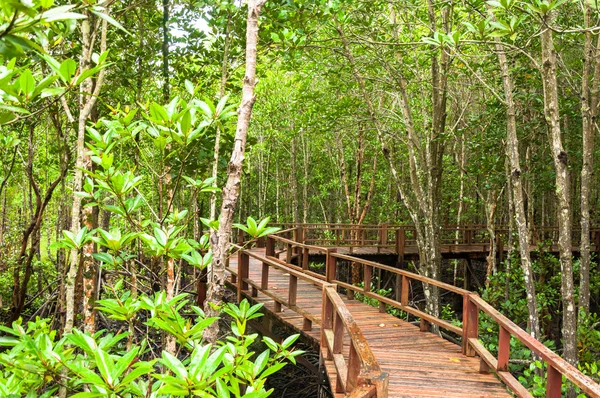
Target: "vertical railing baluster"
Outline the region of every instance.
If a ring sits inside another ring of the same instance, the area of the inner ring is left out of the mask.
[[[363,291],[365,292],[369,292],[370,290],[371,281],[372,277],[372,273],[373,267],[370,266],[366,264],[363,264],[364,270],[363,269],[364,279],[364,284]]]
[[[347,367],[346,390],[347,394],[351,392],[356,388],[358,379],[360,372],[360,359],[356,350],[353,343],[351,341],[350,348],[349,357]]]
[[[507,371],[508,367],[510,352],[510,342],[511,336],[509,332],[502,326],[500,326],[499,335],[498,352],[498,356],[497,371]]]
[[[302,259],[302,266],[303,270],[308,271],[309,269],[309,248],[303,248]]]
[[[546,398],[560,398],[562,395],[562,375],[559,371],[549,364],[548,363],[547,371],[546,394]]]
[[[336,249],[332,248],[327,250],[326,261],[326,278],[327,282],[333,283],[334,280],[335,282],[336,276],[336,259],[332,254],[336,253]]]
[[[298,278],[290,273],[289,278],[289,290],[288,301],[289,306],[291,307],[296,305]]]
[[[469,338],[478,338],[478,324],[479,310],[475,303],[474,304],[470,298],[470,294],[465,294],[463,297],[463,327],[462,352],[467,356],[474,356],[475,352],[469,344]]]
[[[408,306],[409,294],[409,278],[403,275],[402,277],[401,290],[401,299],[400,301],[403,306]]]

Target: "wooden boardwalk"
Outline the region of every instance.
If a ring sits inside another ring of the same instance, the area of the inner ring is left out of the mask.
[[[511,397],[504,386],[493,374],[483,374],[479,372],[479,360],[462,354],[461,347],[446,340],[432,333],[421,332],[418,326],[408,323],[361,302],[344,298],[344,301],[367,340],[383,371],[389,373],[389,397]],[[255,289],[256,297],[252,297],[252,288],[242,292],[245,297],[264,304],[265,308],[279,319],[307,336],[319,340],[321,334],[320,321],[323,303],[321,288],[299,279],[297,289],[297,306],[309,313],[320,322],[313,322],[312,330],[303,332],[304,316],[285,307],[279,312],[275,312],[275,302],[273,298]],[[270,269],[268,289],[283,297],[287,297],[289,293],[289,274],[277,269]],[[249,258],[249,279],[259,286],[262,274],[262,262],[256,258]],[[336,389],[336,371],[332,363],[328,363],[327,368],[333,391]],[[348,360],[350,341],[347,337],[344,342],[344,355]],[[250,250],[258,256],[265,257],[265,248]],[[233,257],[230,261],[230,268],[237,269],[237,258]]]
[[[335,248],[313,246],[285,237],[289,231],[267,236],[265,248],[248,249],[234,245],[235,254],[230,257],[228,267],[231,284],[237,288],[238,300],[246,297],[255,302],[263,303],[265,310],[292,328],[319,343],[321,350],[321,361],[336,397],[366,398],[371,397],[533,397],[508,370],[511,337],[519,341],[547,364],[547,398],[560,398],[563,375],[591,397],[600,397],[600,386],[584,375],[472,292],[396,268],[337,252]],[[413,284],[422,284],[459,296],[462,301],[461,322],[459,326],[423,312],[410,299]],[[396,301],[370,290],[376,269],[395,273],[400,280],[400,294]],[[478,339],[479,315],[481,311],[498,324],[499,333],[497,355],[490,353]],[[340,269],[349,266],[361,268],[362,286],[351,285],[340,279]],[[326,255],[325,276],[309,270],[308,258],[312,251]],[[390,306],[419,319],[418,325],[404,321],[387,313]],[[462,343],[456,345],[433,332],[435,325]],[[378,309],[353,298],[358,293],[379,303]]]

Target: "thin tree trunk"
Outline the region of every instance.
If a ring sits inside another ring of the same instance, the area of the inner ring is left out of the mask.
[[[163,12],[161,25],[162,29],[163,38],[162,47],[162,57],[163,99],[164,103],[168,103],[170,99],[170,86],[169,79],[170,81],[169,70],[169,20],[170,16],[169,5],[169,0],[162,0]]]
[[[563,147],[561,132],[558,94],[556,53],[554,47],[552,30],[548,28],[554,21],[555,16],[554,12],[550,12],[544,16],[544,26],[541,34],[542,52],[542,71],[544,98],[544,112],[551,140],[552,155],[556,173],[556,184],[555,189],[558,202],[558,212],[559,237],[558,242],[561,267],[561,291],[563,303],[563,324],[564,358],[574,366],[577,362],[577,344],[576,337],[577,321],[574,297],[574,286],[572,264],[571,234],[572,226],[570,194],[570,175],[568,167],[568,157]]]
[[[594,138],[598,112],[598,86],[600,78],[600,58],[597,57],[600,46],[600,36],[596,48],[594,48],[592,33],[588,31],[585,35],[584,54],[584,65],[582,77],[581,107],[582,119],[582,133],[583,141],[582,150],[581,189],[581,216],[580,220],[581,228],[580,253],[580,280],[579,315],[589,314],[590,304],[590,269],[591,261],[590,238],[590,201],[593,170]],[[586,29],[590,24],[592,10],[589,4],[585,3],[584,21]],[[592,85],[590,90],[590,76],[595,65],[593,76]]]
[[[507,150],[510,166],[510,171],[514,210],[519,240],[521,266],[523,271],[529,317],[528,321],[531,335],[535,338],[540,338],[539,319],[535,289],[535,282],[530,254],[529,233],[525,208],[519,154],[519,143],[517,135],[516,112],[513,94],[513,81],[509,72],[509,67],[505,52],[499,38],[495,38],[496,44],[496,51],[501,70],[505,99],[507,123]],[[493,17],[491,10],[489,14]]]
[[[218,316],[218,311],[214,309],[213,305],[219,305],[222,301],[226,277],[225,270],[226,259],[228,255],[231,238],[232,223],[239,196],[242,171],[248,129],[255,99],[254,90],[257,58],[258,22],[260,11],[266,0],[248,0],[248,10],[246,40],[246,67],[241,102],[238,112],[238,119],[232,154],[228,170],[228,178],[222,194],[222,202],[219,229],[212,233],[210,240],[213,254],[212,269],[209,278],[209,283],[205,308],[206,316]],[[217,321],[204,330],[204,341],[213,342],[217,340],[219,330]]]
[[[71,228],[71,232],[76,235],[81,227],[82,197],[76,194],[82,190],[83,180],[83,169],[90,169],[90,158],[86,154],[85,139],[86,125],[103,84],[104,69],[99,72],[95,84],[90,77],[86,79],[80,84],[79,107],[76,153],[75,174],[73,185],[73,198]],[[63,330],[64,334],[71,333],[74,324],[75,310],[75,282],[78,271],[79,261],[78,251],[73,249],[70,256],[70,264],[66,279],[65,306],[66,304],[65,324]],[[87,70],[91,65],[91,58],[93,50],[92,35],[89,16],[88,19],[82,20],[81,26],[82,42],[82,53],[80,59],[80,70]],[[107,23],[103,20],[101,38],[101,48],[106,48],[106,37]],[[61,390],[59,395],[64,396],[65,391]]]
[[[225,95],[225,93],[228,75],[227,71],[228,65],[232,17],[231,12],[229,12],[226,28],[225,38],[221,68],[221,79],[219,93],[219,100]],[[217,126],[216,130],[214,150],[213,151],[213,165],[211,177],[213,178],[212,186],[217,187],[218,168],[220,153],[221,127]],[[211,193],[210,206],[210,219],[214,220],[216,216],[216,192]]]

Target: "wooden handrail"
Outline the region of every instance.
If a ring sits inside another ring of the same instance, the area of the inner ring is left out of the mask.
[[[321,346],[327,351],[327,359],[332,360],[336,368],[337,378],[336,393],[344,393],[357,398],[373,396],[373,390],[368,386],[375,386],[375,397],[384,398],[388,397],[388,374],[382,371],[361,330],[343,301],[337,292],[337,286],[333,284],[324,284],[323,289],[323,304],[321,338]],[[351,340],[349,356],[347,363],[342,353],[344,330]]]
[[[296,239],[305,240],[304,229],[297,227],[281,231],[276,235],[269,235],[266,240],[266,257],[232,244],[238,250],[238,270],[236,275],[239,295],[251,285],[254,298],[259,290],[274,299],[274,312],[280,312],[283,304],[304,317],[304,330],[310,330],[314,321],[321,323],[321,346],[327,350],[328,356],[335,364],[338,376],[338,388],[349,396],[359,398],[376,397],[387,397],[388,375],[381,370],[361,331],[337,291],[337,286],[374,298],[380,302],[380,310],[385,311],[386,303],[421,318],[421,331],[427,331],[430,322],[462,336],[462,352],[468,356],[480,355],[480,371],[486,372],[492,369],[517,397],[531,397],[531,395],[508,370],[510,343],[512,335],[548,364],[547,397],[556,398],[561,396],[562,375],[593,397],[600,397],[600,386],[503,315],[474,293],[424,276],[356,257],[337,253],[336,249],[306,244],[279,235],[294,233]],[[409,306],[409,287],[412,279],[463,296],[462,328]],[[297,282],[299,278],[323,289],[323,311],[320,319],[296,306]],[[370,281],[374,268],[397,274],[401,279],[400,298],[393,300],[370,291]],[[478,341],[479,312],[483,312],[498,323],[500,332],[497,359]],[[363,265],[365,278],[363,288],[336,280],[337,259]],[[268,289],[268,271],[270,267],[278,268],[289,275],[290,281],[287,299]],[[308,259],[309,249],[326,253],[326,269],[325,276],[313,272],[308,269]],[[261,283],[257,284],[248,278],[249,258],[259,259],[263,264]],[[341,352],[344,330],[351,337],[350,354],[347,364]],[[285,261],[276,257],[275,242],[286,244],[287,257]],[[293,251],[299,255],[300,266],[291,263]],[[394,226],[385,226],[382,230],[388,231]],[[600,230],[594,230],[598,241]],[[399,231],[406,232],[403,226]]]
[[[587,394],[593,397],[600,397],[600,386],[589,377],[583,374],[579,370],[543,344],[498,311],[476,294],[467,294],[469,303],[493,319],[499,325],[500,331],[497,360],[477,341],[477,330],[474,331],[473,336],[469,338],[469,345],[479,355],[486,365],[496,371],[509,387],[515,382],[520,385],[508,371],[508,362],[510,346],[510,337],[514,336],[535,355],[545,361],[548,365],[547,390],[547,397],[561,397],[562,376],[564,376]],[[527,396],[518,390],[513,390],[518,397]],[[471,351],[466,355],[474,355]]]

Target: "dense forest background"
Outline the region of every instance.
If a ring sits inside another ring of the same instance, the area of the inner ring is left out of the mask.
[[[491,249],[487,264],[479,264],[480,293],[492,304],[588,374],[598,377],[600,282],[594,250],[600,194],[597,140],[600,86],[600,12],[594,0],[394,1],[319,0],[237,1],[105,1],[66,5],[48,0],[6,1],[0,6],[0,318],[10,327],[3,333],[19,335],[16,319],[47,319],[30,328],[36,339],[54,329],[52,344],[75,327],[92,332],[107,326],[107,315],[97,315],[99,307],[130,331],[128,347],[143,343],[134,330],[143,311],[156,318],[152,324],[166,352],[195,351],[184,319],[166,312],[184,299],[178,293],[196,294],[198,281],[206,281],[206,266],[219,277],[227,253],[208,232],[228,242],[232,222],[249,224],[254,237],[273,231],[253,221],[270,218],[270,225],[297,223],[403,224],[414,226],[420,259],[409,267],[437,280],[453,268],[453,283],[462,284],[461,267],[440,257],[442,226],[479,225],[487,230]],[[536,362],[522,346],[516,348],[523,383],[543,395],[543,382],[536,378]],[[273,348],[269,364],[277,368],[292,357],[287,345]],[[437,315],[445,310],[435,291],[427,296],[426,310]],[[495,262],[498,230],[509,254],[502,264]],[[218,334],[208,322],[193,333],[214,342]],[[207,295],[221,301],[223,285],[216,282]],[[165,319],[180,325],[184,334],[169,334]],[[257,50],[256,82],[247,60]],[[235,320],[253,315],[237,309],[228,309]],[[168,355],[162,359],[165,367],[179,368]],[[246,140],[242,119],[248,119],[252,116]],[[549,254],[547,238],[556,245],[556,255]],[[65,374],[55,362],[53,378]],[[70,341],[85,351],[90,343]],[[20,394],[18,383],[6,394]],[[207,318],[217,314],[207,305]],[[66,386],[55,387],[63,397]],[[557,227],[544,235],[544,227]]]

